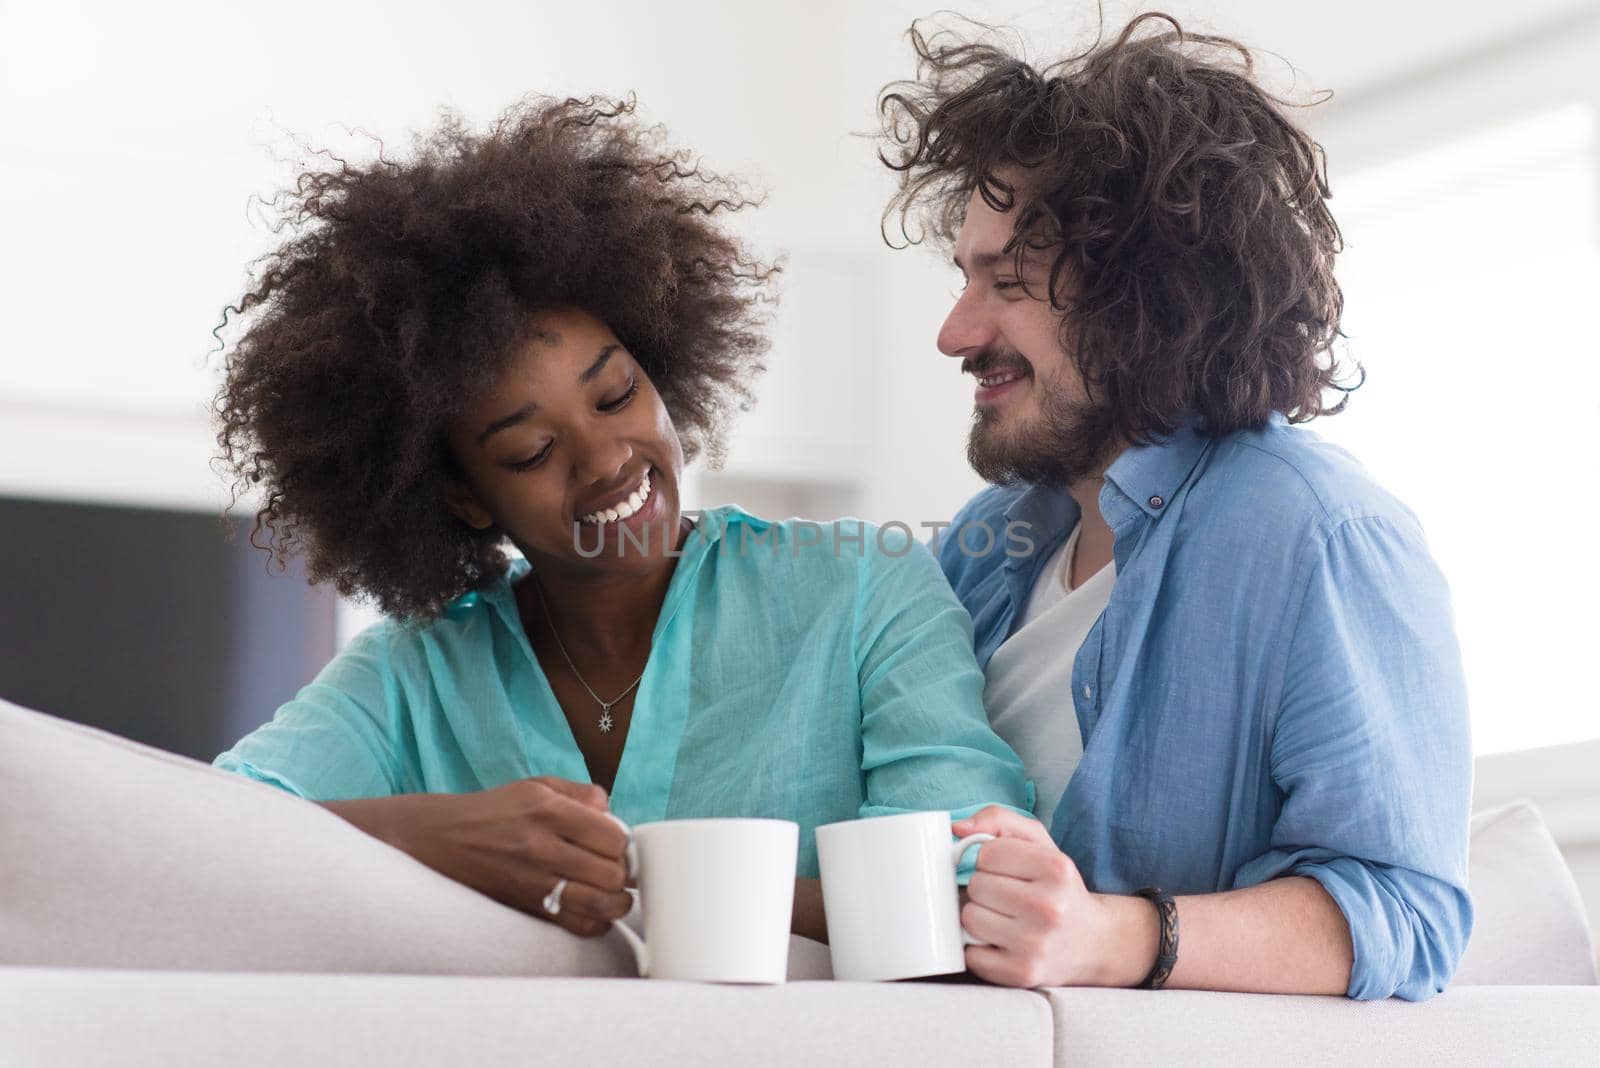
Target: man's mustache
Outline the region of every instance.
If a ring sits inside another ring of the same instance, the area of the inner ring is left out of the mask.
[[[990,350],[970,357],[964,358],[960,370],[964,374],[970,373],[980,377],[1002,370],[1014,368],[1031,374],[1031,366],[1027,360],[1013,350]]]

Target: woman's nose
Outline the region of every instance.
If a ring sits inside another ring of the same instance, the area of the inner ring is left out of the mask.
[[[576,461],[576,474],[581,482],[601,486],[609,486],[628,473],[628,469],[634,458],[634,450],[626,440],[611,432],[597,432],[585,435],[581,440]]]

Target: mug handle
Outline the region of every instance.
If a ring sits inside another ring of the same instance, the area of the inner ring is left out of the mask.
[[[649,951],[645,940],[623,920],[612,920],[612,927],[621,934],[632,950],[640,978],[649,978]],[[626,872],[630,879],[636,879],[639,867],[636,843],[630,827],[613,813],[607,812],[607,816],[621,828],[628,837],[625,855]],[[624,887],[637,903],[640,898],[639,890],[635,887]]]
[[[959,840],[952,845],[952,865],[953,871],[959,868],[961,859],[967,848],[976,843],[994,841],[996,836],[986,833],[975,833]],[[985,946],[990,945],[979,940],[970,935],[963,926],[961,930],[962,941],[964,946]]]

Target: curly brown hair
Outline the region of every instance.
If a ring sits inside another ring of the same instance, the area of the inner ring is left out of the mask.
[[[225,379],[214,404],[222,462],[233,481],[234,498],[257,487],[265,493],[250,537],[278,566],[303,553],[311,582],[332,582],[341,594],[374,600],[389,615],[422,620],[503,573],[506,563],[499,530],[475,531],[446,510],[445,485],[457,476],[444,431],[468,401],[494,382],[530,329],[532,313],[556,306],[580,306],[606,323],[654,381],[682,439],[686,458],[706,448],[716,455],[727,416],[751,403],[750,384],[767,348],[765,305],[777,266],[756,260],[712,218],[758,202],[738,180],[704,171],[688,152],[670,150],[662,127],[641,124],[627,100],[527,98],[478,135],[450,111],[402,163],[383,156],[359,166],[326,152],[327,165],[308,170],[272,201],[291,236],[258,263],[249,290],[223,312],[219,333],[238,315],[249,324],[224,357]]]
[[[1343,410],[1350,391],[1331,347],[1341,335],[1342,295],[1332,267],[1343,240],[1325,201],[1330,197],[1323,148],[1283,114],[1287,105],[1254,82],[1252,52],[1232,39],[1186,33],[1172,16],[1149,12],[1133,19],[1116,38],[1039,70],[978,35],[911,26],[909,36],[918,58],[917,77],[885,86],[877,101],[885,144],[879,158],[899,175],[899,187],[884,214],[884,240],[896,215],[905,241],[953,243],[974,189],[994,211],[1017,210],[1011,243],[1019,275],[1027,248],[1054,250],[1047,295],[1062,317],[1062,338],[1106,427],[1119,441],[1142,442],[1171,433],[1185,411],[1199,415],[1204,430],[1215,435],[1264,424],[1275,411],[1298,423]],[[1028,173],[1020,190],[1002,176],[1017,169]],[[1329,389],[1341,394],[1331,407],[1323,400]]]

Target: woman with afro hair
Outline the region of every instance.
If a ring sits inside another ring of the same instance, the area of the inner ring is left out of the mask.
[[[1029,812],[1033,800],[1019,760],[987,724],[968,618],[923,547],[868,524],[769,522],[729,505],[692,518],[680,508],[684,461],[716,446],[726,415],[746,404],[766,346],[763,309],[776,269],[751,257],[718,221],[752,202],[737,181],[708,173],[634,116],[632,101],[528,99],[479,134],[448,117],[404,159],[309,169],[279,201],[288,234],[223,321],[239,320],[216,405],[221,453],[239,491],[262,493],[253,539],[282,560],[303,555],[310,578],[378,604],[388,618],[363,632],[269,721],[216,759],[217,765],[312,800],[446,875],[580,935],[596,935],[628,910],[622,822],[730,816],[792,819],[802,827],[794,931],[824,937],[813,828],[831,821],[910,810],[949,810],[959,818],[995,801]]]

